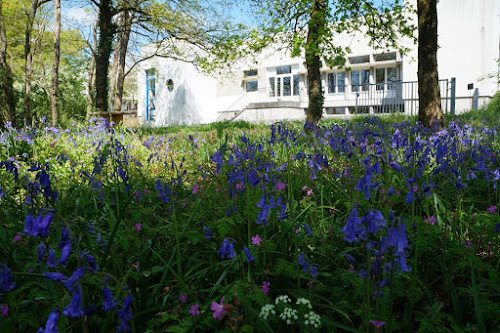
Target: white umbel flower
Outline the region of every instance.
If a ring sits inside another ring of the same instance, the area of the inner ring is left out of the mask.
[[[265,320],[267,320],[268,316],[272,313],[274,315],[276,314],[275,309],[274,311],[275,306],[271,304],[265,304],[261,309],[260,313],[260,317],[264,319]]]

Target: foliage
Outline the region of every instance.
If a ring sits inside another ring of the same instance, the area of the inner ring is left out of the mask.
[[[50,330],[52,324],[61,330],[106,332],[116,330],[144,332],[255,331],[396,332],[486,332],[500,329],[498,302],[500,201],[497,184],[500,179],[498,122],[469,124],[458,118],[439,133],[405,121],[397,123],[369,118],[355,123],[330,124],[305,131],[295,124],[278,123],[270,127],[218,124],[196,128],[160,129],[124,129],[94,118],[88,124],[76,124],[64,130],[41,123],[19,130],[6,126],[0,134],[0,303],[2,329],[8,331]]]

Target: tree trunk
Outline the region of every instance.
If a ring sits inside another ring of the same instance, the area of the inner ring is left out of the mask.
[[[13,82],[12,73],[7,61],[7,39],[5,25],[2,13],[2,4],[0,1],[0,73],[0,125],[3,125],[8,122],[12,122],[15,123],[15,103],[13,91]]]
[[[57,125],[58,115],[57,103],[58,83],[59,74],[60,52],[60,40],[61,18],[61,4],[60,0],[54,0],[54,13],[55,17],[54,34],[54,55],[52,75],[51,96],[52,125],[55,126]]]
[[[96,60],[96,72],[95,76],[96,94],[96,107],[100,112],[108,112],[108,70],[113,43],[113,38],[116,29],[112,21],[113,11],[111,0],[101,0],[99,8],[99,16],[98,20],[99,26],[99,39]]]
[[[30,10],[27,14],[27,18],[25,34],[24,59],[25,57],[25,85],[24,108],[24,120],[26,124],[31,124],[31,98],[32,82],[31,82],[33,55],[31,51],[31,38],[34,21],[38,7],[38,0],[31,0],[31,6]]]
[[[92,52],[92,56],[89,68],[88,88],[87,103],[87,118],[91,117],[90,114],[94,109],[95,101],[95,77],[96,65],[97,43],[97,38],[98,22],[96,22],[93,29],[93,46],[91,52]]]
[[[325,27],[325,7],[324,0],[313,0],[312,2],[311,17],[308,23],[308,28],[307,43],[305,47],[305,52],[307,71],[309,102],[306,117],[306,123],[315,124],[322,118],[324,96],[321,81],[321,74],[320,70],[322,64],[320,56],[321,51],[320,48],[320,38],[322,31]]]
[[[134,16],[133,12],[127,11],[122,12],[122,17],[120,25],[120,33],[117,42],[118,46],[115,51],[118,55],[116,70],[115,74],[115,84],[113,87],[113,99],[112,97],[113,109],[115,111],[121,111],[123,96],[125,73],[125,63],[131,29],[132,23]]]
[[[418,81],[419,103],[419,113],[418,117],[425,127],[437,126],[443,128],[443,114],[441,108],[441,101],[438,77],[437,56],[437,50],[438,46],[437,39],[437,0],[417,0],[418,27]]]

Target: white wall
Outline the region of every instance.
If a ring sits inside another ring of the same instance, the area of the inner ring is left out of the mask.
[[[145,125],[158,126],[205,123],[213,122],[217,119],[216,104],[216,79],[204,74],[193,65],[193,64],[167,58],[156,57],[140,64],[138,79],[138,115],[141,123]],[[154,69],[156,74],[156,109],[153,123],[145,119],[146,115],[146,70]],[[173,91],[168,91],[166,84],[169,79],[173,80],[174,86]]]

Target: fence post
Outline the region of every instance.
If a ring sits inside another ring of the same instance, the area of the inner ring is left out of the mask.
[[[451,94],[450,109],[451,115],[454,116],[455,114],[455,106],[456,88],[456,79],[457,78],[453,77],[451,79]]]

